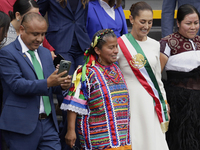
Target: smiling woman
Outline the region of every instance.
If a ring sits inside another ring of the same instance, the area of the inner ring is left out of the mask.
[[[117,61],[118,48],[117,37],[108,37],[110,38],[105,37],[104,39],[106,42],[102,47],[101,49],[97,48],[95,51],[99,57],[99,63],[100,63],[105,66],[112,65],[112,63]]]
[[[130,125],[132,150],[169,150],[165,138],[165,134],[162,132],[166,132],[169,119],[167,114],[167,110],[165,102],[166,98],[165,93],[161,79],[161,71],[159,58],[159,54],[160,46],[158,42],[151,38],[147,36],[152,26],[153,20],[153,12],[151,7],[145,2],[139,2],[132,5],[130,9],[131,13],[129,17],[130,23],[132,24],[132,28],[131,33],[126,34],[118,38],[119,50],[118,58],[118,63],[127,84],[130,95],[130,99],[131,115]]]
[[[86,150],[90,149],[127,150],[131,150],[130,141],[130,132],[129,96],[128,92],[127,87],[122,74],[118,67],[114,63],[117,59],[118,47],[116,35],[115,35],[113,30],[108,29],[104,29],[97,32],[94,36],[90,47],[85,53],[87,60],[84,66],[77,70],[75,74],[75,79],[74,83],[67,96],[65,97],[61,106],[61,109],[68,111],[68,131],[65,137],[67,144],[73,147],[76,137],[75,130],[75,120],[77,115],[79,134],[82,149]]]
[[[178,8],[177,19],[178,32],[173,33],[161,39],[160,43],[161,45],[161,52],[160,57],[162,70],[164,66],[167,73],[167,80],[166,89],[167,97],[170,107],[171,113],[170,111],[171,119],[169,125],[169,130],[166,135],[167,135],[167,139],[170,150],[200,150],[200,132],[199,134],[200,128],[200,89],[200,36],[196,35],[199,29],[199,14],[195,7],[186,3]]]

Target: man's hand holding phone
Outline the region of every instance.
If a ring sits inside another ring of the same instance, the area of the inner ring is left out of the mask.
[[[62,60],[60,62],[59,69],[57,69],[48,77],[47,82],[47,86],[49,87],[61,85],[62,89],[64,90],[68,89],[71,85],[71,81],[72,77],[69,75],[68,74],[71,64],[71,62],[70,61]]]
[[[71,65],[71,61],[63,60],[61,60],[59,65],[58,74],[59,74],[64,71],[66,71],[68,72],[61,77],[63,77],[67,76],[69,72]]]

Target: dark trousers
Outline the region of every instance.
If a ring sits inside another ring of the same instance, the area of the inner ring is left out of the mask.
[[[16,133],[8,131],[1,131],[3,132],[3,136],[9,149],[12,150],[61,150],[61,147],[60,140],[51,116],[45,119],[39,120],[38,121],[36,128],[32,133],[28,135]]]

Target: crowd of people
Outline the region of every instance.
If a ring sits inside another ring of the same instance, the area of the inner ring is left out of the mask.
[[[165,22],[169,19],[174,20],[174,11],[176,4],[176,0],[169,5],[168,0],[163,0],[162,25],[162,39],[157,41],[147,36],[153,24],[153,11],[150,5],[145,2],[138,2],[131,5],[129,19],[132,31],[128,33],[126,21],[121,4],[121,0],[31,0],[15,0],[10,2],[5,0],[4,4],[9,4],[8,8],[1,9],[0,14],[0,96],[1,103],[0,128],[1,150],[76,150],[80,149],[87,150],[177,150],[200,150],[200,113],[199,109],[200,105],[199,97],[200,83],[200,36],[198,36],[200,15],[198,2],[192,1],[188,4],[182,0],[178,0],[178,9],[176,22],[177,30],[173,33],[173,21],[168,21],[171,27]],[[71,62],[71,67],[66,77],[67,70],[58,74],[59,66],[55,67],[52,61],[59,55]],[[53,94],[56,94],[63,117],[62,123],[58,124],[53,98]],[[163,84],[161,74],[164,68],[167,73],[167,81]],[[43,18],[47,13],[47,19]]]

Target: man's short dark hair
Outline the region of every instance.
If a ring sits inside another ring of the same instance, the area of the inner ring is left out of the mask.
[[[28,13],[25,15],[24,16],[22,20],[21,25],[25,26],[23,25],[26,23],[28,23],[35,19],[36,19],[40,22],[41,22],[45,21],[46,23],[46,21],[44,17],[42,17],[39,13],[31,12],[29,13]]]

